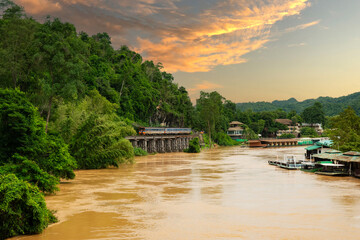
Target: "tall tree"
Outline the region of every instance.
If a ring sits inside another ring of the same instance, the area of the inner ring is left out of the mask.
[[[325,116],[322,105],[320,102],[315,102],[314,105],[311,106],[307,108],[302,112],[302,116],[301,116],[304,121],[304,122],[312,124],[319,123],[321,123],[323,126],[325,122]]]
[[[336,147],[343,151],[360,151],[360,117],[356,115],[355,111],[350,107],[347,108],[337,116],[332,117],[330,120],[330,128],[327,132],[333,142],[333,147]]]
[[[27,90],[29,83],[29,77],[33,64],[32,57],[36,51],[33,45],[34,34],[39,24],[32,19],[27,18],[22,7],[13,4],[4,11],[3,17],[0,21],[0,56],[1,54],[0,63],[0,76],[2,79],[0,86],[14,88],[19,87],[23,90]]]
[[[43,94],[47,96],[47,106],[46,129],[47,130],[50,119],[53,102],[55,97],[60,97],[66,100],[77,100],[85,91],[85,86],[82,78],[86,67],[84,55],[87,51],[86,45],[77,36],[75,27],[69,23],[63,23],[58,19],[54,19],[52,22],[49,18],[40,28],[36,35],[36,43],[39,49],[39,51],[35,57],[38,63],[39,70],[38,73],[40,78],[42,79],[44,92]]]
[[[200,97],[197,101],[197,105],[196,106],[198,109],[201,118],[206,124],[209,136],[210,146],[210,148],[212,144],[211,141],[211,135],[212,133],[215,129],[215,125],[221,115],[223,106],[222,106],[224,98],[217,92],[216,91],[209,93],[208,93],[201,91],[200,93]]]

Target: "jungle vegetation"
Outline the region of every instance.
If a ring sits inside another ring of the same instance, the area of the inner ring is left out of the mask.
[[[298,113],[302,112],[307,108],[311,106],[316,102],[320,102],[323,106],[323,110],[326,116],[334,116],[339,114],[349,106],[353,108],[358,116],[360,113],[360,91],[349,95],[336,98],[328,97],[320,97],[316,99],[309,99],[302,101],[297,101],[294,97],[287,100],[276,100],[272,102],[257,102],[237,103],[238,109],[242,111],[251,110],[255,112],[268,111],[274,111],[278,109],[282,109],[287,112],[294,111]]]

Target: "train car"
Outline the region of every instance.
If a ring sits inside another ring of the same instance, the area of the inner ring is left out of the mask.
[[[165,134],[165,128],[149,127],[140,127],[139,130],[139,135],[161,135]]]
[[[152,127],[139,127],[138,131],[139,135],[172,135],[185,134],[191,134],[191,128],[170,128]]]
[[[191,134],[191,128],[166,128],[165,133],[166,131],[166,134]]]

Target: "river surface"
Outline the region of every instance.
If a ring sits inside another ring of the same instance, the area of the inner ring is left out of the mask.
[[[116,169],[77,171],[75,180],[61,183],[60,190],[55,196],[46,197],[48,208],[57,210],[56,214],[60,221],[52,225],[39,235],[19,237],[13,239],[40,240],[130,239],[135,240],[166,240],[179,239],[183,240],[236,239],[360,239],[360,179],[349,177],[327,177],[305,172],[284,170],[267,164],[267,160],[282,159],[284,154],[304,155],[304,147],[253,149],[237,147],[228,147],[204,151],[200,154],[170,153],[136,158],[137,164],[122,166]]]

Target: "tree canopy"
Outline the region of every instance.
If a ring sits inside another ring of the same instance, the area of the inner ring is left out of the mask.
[[[315,102],[314,105],[311,106],[307,108],[302,112],[302,116],[301,116],[304,122],[312,124],[319,123],[321,123],[323,126],[325,123],[325,113],[324,115],[322,104],[318,102]]]
[[[337,116],[332,117],[330,120],[330,128],[326,131],[333,142],[333,147],[339,148],[342,151],[360,151],[360,117],[356,115],[355,111],[350,106]]]
[[[45,133],[45,122],[40,116],[36,108],[26,99],[25,94],[18,90],[0,89],[0,173],[9,172],[15,173],[19,178],[27,180],[37,185],[43,192],[53,192],[57,189],[56,186],[61,178],[71,179],[75,177],[73,170],[76,166],[75,161],[68,151],[68,147],[59,136]]]

